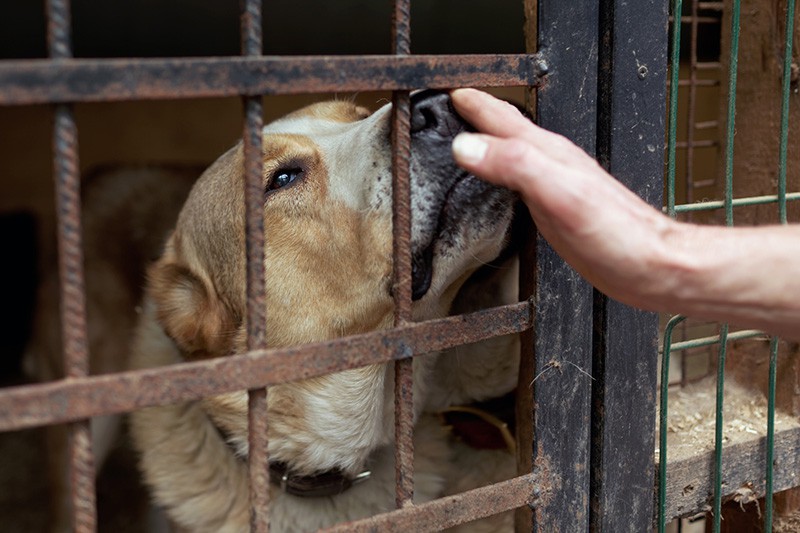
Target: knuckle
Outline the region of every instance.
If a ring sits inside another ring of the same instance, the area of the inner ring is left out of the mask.
[[[518,167],[527,163],[531,146],[523,140],[514,138],[506,140],[505,149],[503,155],[504,160],[510,167]]]

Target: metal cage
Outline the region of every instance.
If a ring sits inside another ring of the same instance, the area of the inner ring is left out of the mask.
[[[263,56],[262,17],[270,11],[257,0],[244,0],[241,10],[241,56],[212,58],[112,59],[73,59],[69,0],[48,0],[46,7],[49,59],[0,61],[0,106],[53,105],[53,166],[56,185],[66,379],[49,383],[0,389],[0,431],[67,422],[71,424],[70,464],[75,531],[97,529],[93,459],[89,434],[89,418],[240,390],[249,390],[251,516],[253,531],[267,531],[269,518],[265,401],[269,386],[370,364],[392,362],[396,365],[396,511],[335,527],[340,530],[437,530],[516,508],[518,531],[646,531],[653,527],[656,473],[654,460],[658,335],[658,316],[626,307],[593,290],[532,230],[522,258],[519,304],[415,324],[410,317],[409,91],[419,88],[528,86],[537,122],[574,140],[628,187],[657,207],[662,205],[666,100],[668,6],[663,2],[525,0],[527,53],[511,55],[412,55],[409,0],[394,0],[391,56]],[[71,103],[240,96],[243,103],[247,217],[248,299],[248,353],[225,358],[101,376],[89,376],[80,216],[78,133]],[[389,330],[285,349],[264,349],[270,309],[264,309],[263,230],[260,207],[262,95],[364,90],[393,90],[393,194],[395,327]],[[523,337],[518,402],[518,478],[420,505],[411,504],[413,481],[411,433],[411,359],[424,354],[509,333],[520,333]],[[681,209],[667,200],[670,214]]]

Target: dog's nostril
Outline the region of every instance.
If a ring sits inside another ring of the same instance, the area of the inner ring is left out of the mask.
[[[425,122],[424,129],[437,129],[439,122],[436,115],[432,109],[428,108],[422,108],[421,113]]]
[[[439,123],[435,110],[430,106],[425,103],[417,106],[413,109],[411,117],[411,132],[416,133],[425,130],[434,130],[438,127]]]
[[[453,107],[448,93],[439,91],[429,90],[412,95],[411,124],[411,134],[428,131],[437,132],[442,135],[448,136],[459,130],[462,122]]]

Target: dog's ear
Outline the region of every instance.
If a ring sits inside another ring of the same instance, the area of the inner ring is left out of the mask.
[[[187,356],[193,358],[223,355],[231,351],[236,328],[236,323],[233,314],[217,295],[212,284],[186,266],[166,256],[153,265],[149,272],[149,293],[156,305],[158,321],[167,333]]]

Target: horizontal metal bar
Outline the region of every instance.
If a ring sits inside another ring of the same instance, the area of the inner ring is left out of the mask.
[[[675,205],[675,212],[680,213],[721,209],[726,206],[723,200],[713,201],[701,202],[690,204]],[[751,197],[732,199],[733,207],[739,207],[777,203],[779,199],[778,195],[769,195],[763,196]],[[800,200],[800,192],[786,194],[786,201],[796,201]],[[666,207],[662,210],[666,213]]]
[[[705,2],[699,2],[698,7],[700,9],[704,9],[720,11],[724,11],[725,2],[713,1],[707,1]]]
[[[681,86],[710,87],[715,86],[719,86],[720,84],[719,80],[707,79],[698,79],[694,80],[688,79],[680,79],[678,85]]]
[[[720,335],[714,335],[671,344],[670,352],[676,352],[704,346],[707,346],[719,343],[721,338]],[[759,330],[742,330],[733,332],[727,334],[727,341],[739,340],[758,337],[767,337],[765,333]]]
[[[686,149],[690,146],[693,148],[706,148],[718,146],[719,142],[715,140],[695,140],[690,143],[686,141],[678,141],[676,144],[676,148]]]
[[[721,22],[719,18],[710,16],[698,16],[695,20],[699,23],[708,23],[712,24]],[[681,18],[681,23],[692,23],[695,19],[695,17],[689,16],[685,16]]]
[[[527,505],[534,505],[539,493],[545,491],[538,486],[543,483],[552,481],[539,479],[537,473],[532,473],[481,488],[417,505],[412,505],[398,510],[357,521],[343,524],[324,530],[330,532],[374,532],[440,531],[454,526],[512,510]]]
[[[689,79],[685,78],[679,80],[678,85],[680,87],[713,87],[720,86],[720,82],[718,80],[708,79]],[[669,79],[667,82],[667,88],[671,87],[671,82]]]
[[[722,63],[718,61],[712,62],[698,62],[695,67],[699,70],[720,70],[722,67]]]
[[[301,346],[248,352],[244,354],[150,369],[56,381],[42,384],[8,387],[0,390],[0,432],[129,411],[144,407],[192,400],[238,390],[248,390],[322,375],[353,368],[392,361],[472,343],[492,337],[521,332],[532,327],[534,313],[532,300],[464,315],[410,324],[384,331],[380,331]]]
[[[703,180],[697,179],[692,183],[692,187],[696,189],[706,187],[713,186],[716,182],[716,178],[708,178]]]
[[[695,129],[702,130],[706,129],[710,129],[719,127],[719,120],[710,120],[708,121],[701,121],[694,124]]]
[[[539,84],[548,67],[538,54],[515,54],[511,55],[427,55],[405,56],[381,55],[359,56],[280,56],[203,58],[22,60],[0,61],[0,105],[20,105],[62,102],[88,102],[149,99],[164,99],[348,91],[381,90],[409,90],[419,88],[446,88],[460,86],[522,86]]]

